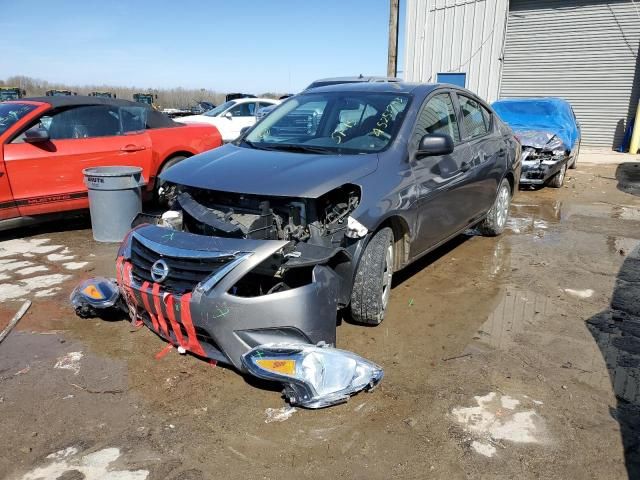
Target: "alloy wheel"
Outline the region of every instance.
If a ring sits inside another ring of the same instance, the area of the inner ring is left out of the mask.
[[[497,199],[496,206],[496,215],[497,225],[499,228],[503,228],[506,222],[508,216],[508,212],[510,204],[510,191],[508,186],[504,185],[501,189]]]

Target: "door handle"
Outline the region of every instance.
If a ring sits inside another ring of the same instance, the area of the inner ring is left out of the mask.
[[[471,164],[467,162],[463,162],[460,167],[460,171],[462,172],[466,172],[471,169]]]
[[[121,148],[121,151],[126,152],[134,152],[144,150],[147,148],[145,146],[129,144]]]

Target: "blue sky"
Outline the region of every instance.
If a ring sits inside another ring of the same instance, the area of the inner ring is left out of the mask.
[[[208,0],[103,1],[87,0],[22,1],[0,0],[0,29],[5,40],[0,43],[0,78],[18,74],[78,85],[89,84],[105,84],[157,88],[166,87],[211,88],[219,91],[280,92],[297,92],[316,78],[357,74],[386,75],[389,0]]]

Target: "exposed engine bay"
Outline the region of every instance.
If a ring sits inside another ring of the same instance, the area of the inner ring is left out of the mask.
[[[360,199],[359,189],[352,185],[346,185],[330,192],[317,199],[301,199],[281,197],[268,197],[198,189],[194,188],[184,188],[178,192],[171,209],[181,213],[182,219],[181,230],[204,235],[232,238],[242,238],[262,240],[282,240],[312,243],[325,246],[341,243],[349,214],[358,206]],[[334,235],[340,231],[340,238]]]
[[[348,230],[353,221],[350,216],[360,203],[360,191],[357,186],[346,184],[318,198],[296,198],[254,195],[208,190],[189,187],[178,187],[170,209],[153,222],[174,230],[212,237],[257,240],[278,240],[290,242],[287,246],[255,268],[234,286],[232,293],[237,296],[252,297],[270,294],[310,283],[313,267],[317,265],[328,265],[338,272],[348,273],[351,256],[346,249],[363,233],[349,234]],[[149,223],[147,217],[139,223]]]

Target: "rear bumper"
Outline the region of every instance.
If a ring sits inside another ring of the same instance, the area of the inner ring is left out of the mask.
[[[286,246],[288,242],[244,240],[204,237],[174,231],[168,243],[157,243],[160,235],[166,235],[167,229],[151,226],[144,226],[133,231],[122,246],[117,265],[118,283],[131,315],[142,321],[151,329],[166,340],[196,355],[229,364],[240,370],[244,370],[240,357],[255,346],[267,343],[317,343],[321,341],[335,345],[337,300],[340,278],[332,269],[324,265],[313,266],[311,283],[295,288],[254,297],[240,297],[230,293],[236,282],[258,265]],[[238,261],[229,261],[227,271],[219,270],[199,283],[190,292],[179,294],[166,290],[162,283],[140,279],[135,272],[130,245],[133,238],[158,251],[160,258],[169,249],[174,258],[195,258],[216,255],[234,255]]]

